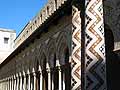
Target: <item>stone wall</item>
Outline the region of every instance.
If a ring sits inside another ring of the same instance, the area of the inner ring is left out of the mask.
[[[114,51],[115,51],[120,49],[120,1],[118,0],[105,0],[104,3],[104,16],[105,24],[108,25],[108,26],[113,33],[114,39]]]

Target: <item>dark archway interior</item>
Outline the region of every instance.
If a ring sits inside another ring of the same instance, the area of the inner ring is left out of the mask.
[[[46,57],[47,56],[43,55],[43,68],[42,72],[43,78],[43,90],[48,90],[48,75],[46,69]]]
[[[65,73],[65,87],[66,85],[65,90],[70,90],[71,89],[70,85],[71,87],[71,64],[69,62],[69,51],[68,47],[67,47],[64,52],[65,58],[65,66],[66,64]]]
[[[120,70],[119,72],[120,66],[120,62],[118,57],[116,53],[115,54],[113,50],[114,48],[114,39],[113,34],[109,27],[106,25],[105,26],[105,44],[106,48],[105,46],[106,50],[106,63],[107,77],[107,82],[108,90],[120,90],[120,85],[119,87],[120,81]]]

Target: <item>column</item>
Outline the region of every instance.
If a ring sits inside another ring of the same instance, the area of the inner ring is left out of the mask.
[[[0,89],[1,90],[2,90],[2,85],[1,84],[2,84],[0,79]]]
[[[16,76],[14,74],[14,90],[16,90]]]
[[[10,80],[8,76],[8,90],[10,90]]]
[[[12,90],[12,88],[11,77],[10,78],[10,90]]]
[[[59,90],[62,90],[62,77],[61,70],[60,66],[59,59],[56,60],[56,65],[58,68],[59,80]]]
[[[5,90],[5,80],[4,78],[3,85],[3,90]]]
[[[26,75],[24,71],[23,72],[24,79],[23,86],[23,90],[27,90],[26,85]]]
[[[54,90],[54,77],[55,73],[54,75],[54,70],[51,71],[52,75],[52,80],[51,78],[52,85],[51,90]]]
[[[65,73],[63,71],[62,76],[63,74],[62,81],[62,90],[65,90]]]
[[[19,83],[20,87],[20,90],[22,90],[22,73],[20,71],[19,75],[20,81],[20,85]]]
[[[51,90],[51,84],[52,80],[51,82],[51,76],[49,64],[47,62],[46,66],[48,77],[48,90]]]
[[[3,90],[5,90],[5,80],[4,78],[3,85]]]
[[[7,77],[6,80],[6,86],[5,90],[7,90],[8,85],[7,81]]]
[[[33,79],[34,81],[33,80],[34,83],[33,89],[34,88],[33,90],[36,90],[36,74],[34,68],[33,69]]]
[[[7,90],[9,90],[9,79],[7,77]]]
[[[6,90],[8,90],[8,79],[6,77]]]
[[[11,79],[12,83],[12,90],[14,90],[14,77],[12,75]]]
[[[86,90],[94,90],[92,89],[101,90],[107,90],[106,79],[106,66],[105,49],[105,43],[104,30],[103,13],[103,1],[101,0],[85,0],[86,8],[85,15],[86,13],[85,20],[86,20],[85,23],[86,28],[85,29],[86,36],[85,37],[85,45],[86,43],[85,52],[86,56],[85,57],[85,87]],[[89,85],[88,83],[89,81]]]
[[[42,88],[43,81],[42,70],[40,64],[39,66],[39,70],[38,70],[40,74],[40,90],[42,90],[43,86]]]
[[[6,89],[6,79],[4,79],[4,90]]]
[[[19,75],[17,73],[16,77],[17,75],[17,89],[15,90],[19,90]]]
[[[30,80],[30,74],[29,70],[27,71],[28,77],[28,84],[27,89],[30,90],[30,83],[31,85]]]

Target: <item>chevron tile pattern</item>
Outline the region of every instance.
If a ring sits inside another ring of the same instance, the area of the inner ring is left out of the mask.
[[[106,70],[105,66],[106,68],[105,55],[105,47],[104,36],[104,32],[103,15],[103,9],[102,0],[86,0],[86,24],[85,22],[86,30],[85,38],[86,42],[85,40],[86,49],[85,66],[85,90],[107,90],[106,81]]]
[[[72,15],[73,13],[72,22],[72,56],[71,60],[72,72],[71,71],[72,77],[72,82],[71,80],[72,84],[71,87],[72,89],[70,90],[80,90],[81,88],[81,74],[80,76],[81,72],[81,24],[80,11],[78,11],[78,9],[74,6],[73,5]]]

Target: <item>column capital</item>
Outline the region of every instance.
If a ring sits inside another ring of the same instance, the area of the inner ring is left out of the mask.
[[[14,79],[16,79],[16,75],[14,75]]]
[[[36,74],[37,73],[33,72],[33,76],[36,76]]]
[[[59,66],[57,67],[58,71],[61,71],[61,67]]]
[[[57,59],[56,62],[56,66],[60,66],[59,59]]]
[[[42,72],[42,70],[40,64],[38,70],[41,74]]]
[[[34,67],[32,71],[34,77],[35,75],[36,77],[36,73]]]
[[[30,72],[28,68],[27,73],[29,76],[30,74]]]
[[[19,76],[18,72],[16,75],[17,79]]]
[[[26,77],[26,74],[24,70],[23,72],[23,76]]]
[[[46,65],[46,69],[48,70],[46,70],[49,74],[50,72],[50,67],[48,63]]]

